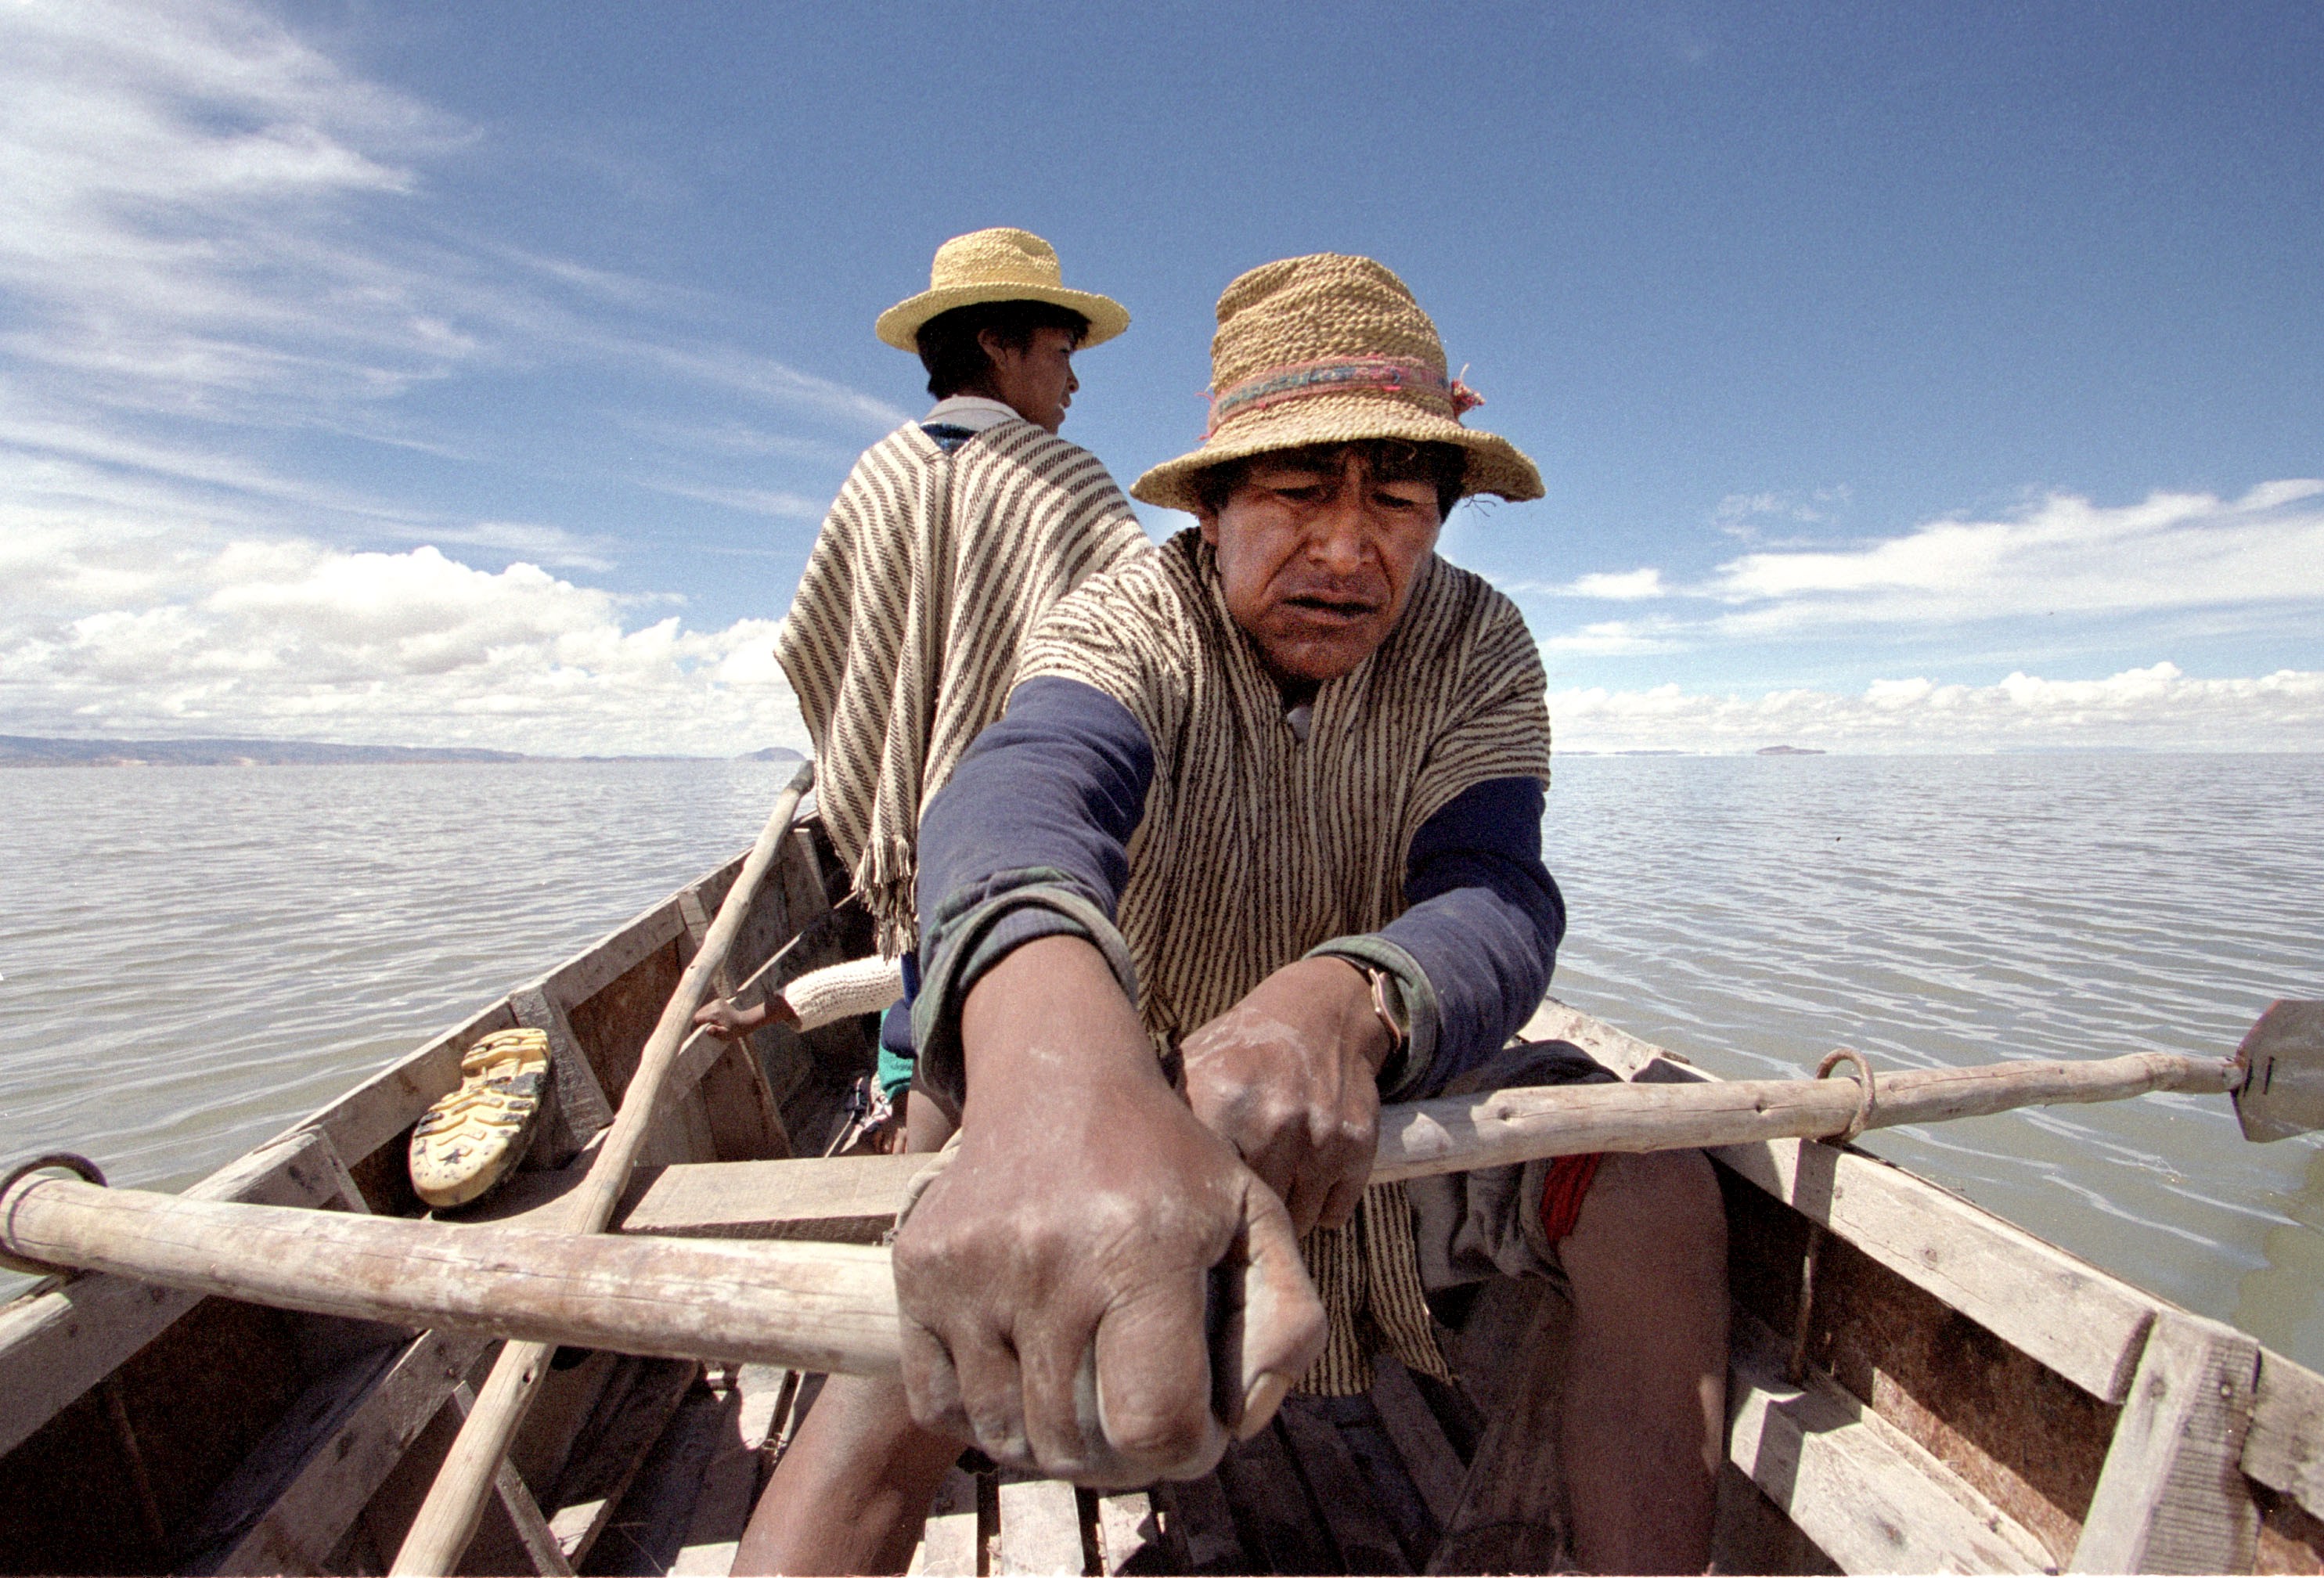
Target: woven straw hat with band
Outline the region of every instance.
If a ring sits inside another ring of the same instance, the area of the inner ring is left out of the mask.
[[[1118,303],[1104,296],[1064,288],[1057,254],[1048,242],[1022,229],[1001,227],[978,231],[945,241],[936,253],[930,273],[930,289],[887,309],[876,321],[875,331],[883,343],[916,354],[919,328],[942,313],[967,305],[1015,300],[1040,301],[1069,309],[1088,318],[1090,328],[1082,344],[1084,348],[1118,336],[1130,325],[1130,313]]]
[[[1317,254],[1268,263],[1230,283],[1217,305],[1210,423],[1200,448],[1146,472],[1130,493],[1154,505],[1194,512],[1197,474],[1221,463],[1292,448],[1383,438],[1451,444],[1466,451],[1465,493],[1492,493],[1517,503],[1539,498],[1545,490],[1535,465],[1508,440],[1462,426],[1462,414],[1482,401],[1449,373],[1436,328],[1398,277],[1377,262],[1359,256]]]

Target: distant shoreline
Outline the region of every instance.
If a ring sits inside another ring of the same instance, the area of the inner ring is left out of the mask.
[[[633,761],[798,761],[804,754],[779,745],[731,758],[674,754],[545,756],[477,748],[383,746],[248,739],[99,740],[0,735],[0,768],[200,766],[508,764]]]

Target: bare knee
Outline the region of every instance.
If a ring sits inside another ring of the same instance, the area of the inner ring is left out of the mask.
[[[1723,1256],[1725,1239],[1724,1207],[1711,1162],[1699,1150],[1608,1155],[1601,1162],[1575,1223],[1575,1238],[1619,1235],[1629,1240],[1634,1250],[1650,1243],[1668,1246],[1674,1250],[1717,1249]]]
[[[1721,1196],[1709,1159],[1697,1150],[1609,1155],[1601,1163],[1568,1239],[1558,1247],[1580,1306],[1609,1298],[1623,1303],[1640,1299],[1665,1306],[1673,1299],[1701,1305],[1723,1321],[1726,1290],[1726,1223]],[[1664,1318],[1678,1312],[1664,1308]]]

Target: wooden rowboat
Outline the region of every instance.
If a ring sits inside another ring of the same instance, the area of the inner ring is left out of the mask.
[[[1717,1546],[1722,1571],[2324,1571],[2324,1380],[2232,1329],[2153,1297],[1903,1170],[1847,1148],[1782,1139],[1714,1152],[1729,1214],[1736,1332]],[[497,1346],[487,1336],[308,1314],[92,1273],[51,1279],[0,1310],[0,1572],[379,1573],[394,1555]],[[964,1467],[948,1480],[914,1567],[932,1573],[1550,1571],[1562,1560],[1554,1389],[1524,1380],[1505,1356],[1563,1340],[1564,1308],[1536,1287],[1498,1283],[1474,1300],[1452,1338],[1475,1395],[1454,1395],[1387,1363],[1368,1398],[1299,1399],[1205,1480],[1118,1495]],[[817,1393],[820,1377],[725,1353],[672,1359],[565,1349],[523,1425],[463,1572],[724,1572],[758,1488]],[[409,1131],[477,1037],[520,1023],[546,1030],[557,1054],[557,1107],[520,1179],[481,1213],[505,1224],[549,1204],[577,1177],[637,1066],[640,1050],[742,862],[697,881],[187,1191],[189,1197],[406,1218],[421,1214],[403,1172]],[[731,1052],[700,1041],[617,1220],[622,1233],[876,1242],[910,1165],[890,1158],[810,1159],[845,1122],[848,1090],[872,1057],[866,1025],[848,1020],[801,1036],[773,1027]],[[789,835],[731,955],[730,985],[770,984],[870,950],[827,842],[811,822]],[[1528,1032],[1566,1038],[1642,1083],[1707,1079],[1684,1061],[1552,1001]]]

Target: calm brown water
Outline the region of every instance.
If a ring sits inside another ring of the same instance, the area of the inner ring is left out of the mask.
[[[2272,998],[2324,993],[2324,758],[2059,756],[2018,758],[1562,759],[1550,802],[1548,847],[1572,914],[1554,991],[1579,1005],[1732,1077],[1790,1075],[1843,1042],[1893,1067],[2159,1049],[2224,1055]],[[750,843],[787,771],[766,763],[636,762],[359,768],[65,770],[0,771],[0,1158],[59,1146],[88,1152],[119,1183],[181,1187]],[[2324,1369],[2324,1149],[2313,1141],[2248,1147],[2223,1102],[2157,1097],[1875,1134],[1871,1146],[2135,1281]]]

